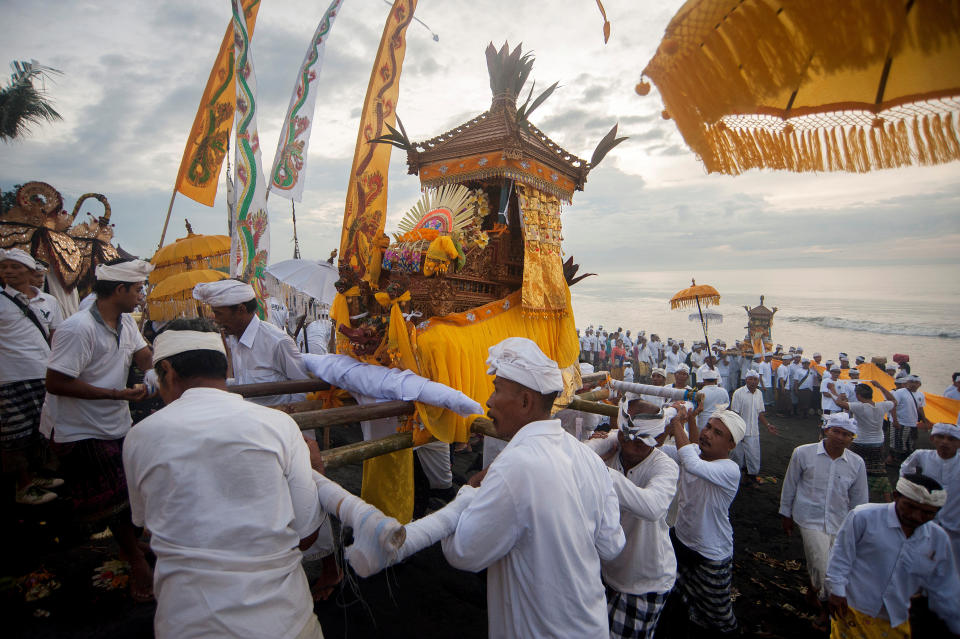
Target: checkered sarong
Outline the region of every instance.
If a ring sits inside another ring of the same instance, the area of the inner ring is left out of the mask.
[[[39,431],[40,416],[45,397],[44,379],[31,379],[0,385],[0,446],[4,450],[20,450],[30,447],[40,438]]]
[[[911,454],[915,449],[917,431],[917,427],[899,427],[891,426],[892,436],[890,443],[890,452],[901,461]]]
[[[652,639],[662,610],[668,596],[670,592],[658,593],[654,592],[641,595],[634,595],[617,591],[607,586],[606,593],[611,638],[636,639]]]
[[[710,560],[686,546],[671,531],[671,537],[677,559],[677,577],[673,592],[681,598],[689,612],[689,620],[701,628],[714,630],[720,633],[730,633],[736,630],[738,625],[733,609],[733,604],[731,596],[733,556],[723,560]]]

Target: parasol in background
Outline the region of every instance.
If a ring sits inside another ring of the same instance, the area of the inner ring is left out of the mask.
[[[704,325],[709,326],[711,323],[716,324],[722,324],[723,316],[721,313],[714,311],[706,311],[702,313],[702,319],[700,312],[691,313],[687,318],[691,321],[702,321]]]
[[[149,319],[164,322],[179,318],[194,318],[201,317],[205,306],[195,299],[192,294],[194,286],[199,283],[217,281],[229,278],[226,273],[209,269],[195,269],[169,276],[153,288],[146,298],[146,308]]]
[[[707,285],[697,285],[694,279],[692,285],[676,293],[670,300],[671,309],[691,308],[696,305],[698,313],[695,315],[699,317],[704,334],[706,344],[710,344],[707,332],[707,325],[703,308],[719,304],[720,299],[720,295],[714,287]],[[695,316],[691,314],[691,319]]]
[[[194,234],[189,221],[185,221],[187,236],[159,249],[150,261],[155,267],[150,276],[149,283],[158,284],[173,275],[196,269],[229,269],[230,236],[222,235],[204,235]]]
[[[339,271],[332,261],[299,259],[289,259],[267,266],[265,273],[265,283],[268,294],[283,299],[289,310],[297,316],[306,314],[310,320],[325,316],[337,293],[334,284],[339,278]]]
[[[960,3],[953,0],[878,1],[874,0],[794,0],[785,3],[768,0],[688,0],[671,20],[657,51],[642,73],[658,87],[665,107],[663,117],[673,119],[688,146],[701,158],[708,172],[736,174],[756,167],[798,171],[865,171],[911,165],[935,165],[960,159]],[[651,85],[642,80],[635,89],[643,96]]]

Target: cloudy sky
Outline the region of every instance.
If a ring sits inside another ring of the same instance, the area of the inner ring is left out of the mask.
[[[641,98],[632,90],[680,1],[605,0],[613,26],[610,43],[603,45],[600,18],[593,0],[421,0],[417,14],[440,39],[418,23],[410,26],[398,110],[412,140],[427,139],[487,109],[490,99],[483,49],[489,41],[520,43],[537,54],[533,77],[542,88],[558,80],[562,86],[531,119],[567,150],[586,158],[614,121],[630,139],[610,154],[564,213],[565,249],[592,271],[662,270],[694,265],[706,268],[743,268],[762,264],[782,266],[955,263],[960,253],[960,165],[849,174],[802,175],[759,171],[736,177],[708,175],[669,121],[659,118],[662,105],[655,90]],[[91,191],[105,193],[113,206],[118,242],[131,252],[149,257],[157,244],[182,152],[200,97],[230,15],[229,0],[191,2],[4,0],[4,20],[0,30],[0,60],[35,59],[64,73],[46,85],[65,121],[40,127],[23,141],[0,145],[0,188],[35,179],[51,183],[63,194],[69,209],[78,195]],[[296,212],[303,256],[324,258],[339,242],[345,191],[364,93],[388,8],[382,0],[346,0],[328,43],[310,149],[304,200]],[[298,66],[327,1],[263,0],[252,48],[259,89],[258,117],[265,169],[270,165]],[[183,218],[188,218],[197,232],[226,233],[225,188],[222,181],[215,207],[207,208],[178,195],[167,240],[183,235]],[[418,178],[407,175],[403,153],[394,152],[390,176],[388,232],[419,195]],[[289,201],[271,198],[272,261],[293,256]]]

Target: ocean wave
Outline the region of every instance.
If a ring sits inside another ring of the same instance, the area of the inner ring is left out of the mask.
[[[820,316],[806,317],[788,316],[776,319],[796,323],[807,323],[822,327],[883,334],[932,337],[955,339],[960,339],[960,330],[935,326],[926,326],[902,323],[884,323],[867,320],[856,320],[847,318],[831,316]]]

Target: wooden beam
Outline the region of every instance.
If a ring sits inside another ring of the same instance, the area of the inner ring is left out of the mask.
[[[336,448],[321,451],[321,455],[325,469],[331,469],[361,462],[368,459],[412,447],[413,443],[413,434],[410,430],[406,432],[397,433],[375,440],[363,441]]]
[[[318,379],[272,382],[234,385],[228,386],[228,391],[239,394],[246,398],[301,393],[328,390],[331,386],[322,380]]]
[[[618,406],[591,401],[583,400],[578,397],[574,397],[568,407],[570,409],[588,413],[598,414],[610,417],[615,417],[618,413]]]
[[[298,424],[301,430],[338,426],[363,421],[412,414],[415,410],[415,402],[395,401],[387,401],[374,404],[347,406],[297,413],[290,415]]]

